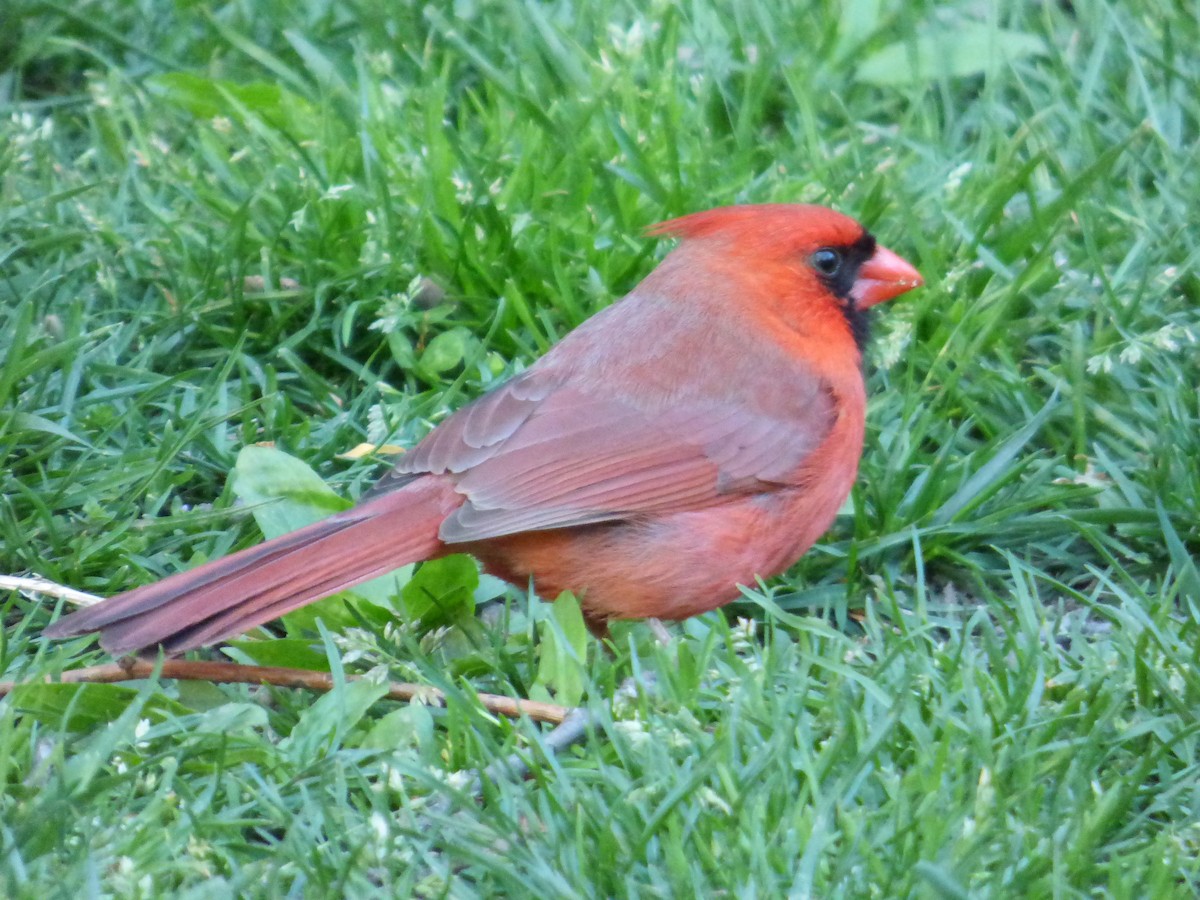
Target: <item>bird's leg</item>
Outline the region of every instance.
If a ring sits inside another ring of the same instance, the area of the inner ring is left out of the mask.
[[[649,617],[644,620],[646,624],[654,636],[663,647],[671,646],[673,642],[673,637],[664,624],[658,617]]]
[[[607,617],[596,617],[591,615],[585,610],[583,613],[585,624],[589,631],[596,639],[602,643],[610,637],[609,621]]]

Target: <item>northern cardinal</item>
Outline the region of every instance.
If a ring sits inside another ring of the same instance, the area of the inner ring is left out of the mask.
[[[564,590],[576,592],[590,625],[601,628],[610,619],[653,617],[677,621],[736,599],[739,585],[784,571],[829,527],[853,484],[863,444],[865,392],[860,363],[868,308],[923,284],[917,269],[878,243],[858,222],[824,207],[780,204],[721,207],[658,224],[649,233],[683,240],[629,295],[575,329],[530,368],[451,415],[401,459],[354,507],[284,536],[123,594],[59,620],[45,631],[54,638],[101,630],[101,645],[116,655],[160,645],[169,655],[218,641],[408,563],[462,551],[474,554],[488,571],[551,600]]]

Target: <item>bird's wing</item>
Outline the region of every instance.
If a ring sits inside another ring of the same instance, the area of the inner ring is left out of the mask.
[[[774,409],[729,399],[666,397],[629,399],[597,389],[563,384],[532,370],[453,414],[403,458],[391,480],[426,473],[449,475],[467,500],[441,524],[440,538],[447,543],[469,542],[525,531],[566,527],[707,506],[737,493],[765,490],[790,482],[805,459],[825,438],[835,419],[835,403],[827,384],[810,373],[786,386],[787,398]]]

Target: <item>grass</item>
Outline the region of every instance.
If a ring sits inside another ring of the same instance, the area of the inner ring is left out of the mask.
[[[25,688],[0,705],[0,892],[7,896],[545,895],[550,896],[1190,896],[1198,890],[1200,647],[1200,240],[1193,224],[1200,158],[1200,24],[1170,2],[1010,4],[997,13],[963,3],[550,3],[498,0],[394,9],[369,3],[173,5],[133,0],[12,0],[0,49],[0,574],[36,573],[83,590],[112,594],[261,539],[228,480],[243,446],[266,440],[306,462],[341,496],[354,497],[382,470],[377,461],[338,458],[361,441],[410,443],[448,411],[522,366],[645,274],[665,249],[638,235],[651,222],[720,203],[791,200],[827,202],[859,217],[925,273],[928,287],[881,311],[871,358],[868,443],[851,509],[795,570],[727,609],[684,624],[666,649],[635,624],[617,628],[611,655],[580,639],[570,604],[532,604],[458,562],[423,569],[401,598],[331,602],[229,652],[239,658],[422,680],[451,692],[447,710],[381,703],[371,681],[346,682],[330,696],[181,684]],[[3,596],[2,677],[27,680],[101,660],[89,641],[44,642],[55,603],[15,593]],[[554,756],[533,724],[497,721],[472,700],[469,688],[586,702],[598,725],[583,745]],[[530,757],[532,777],[488,782],[481,802],[464,792],[466,774],[518,749]],[[630,676],[654,679],[654,692],[630,699],[617,686]]]

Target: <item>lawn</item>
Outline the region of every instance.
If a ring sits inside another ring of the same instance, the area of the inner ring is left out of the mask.
[[[528,364],[571,328],[630,289],[669,248],[642,232],[655,221],[724,203],[819,201],[856,216],[925,274],[926,287],[878,310],[868,362],[868,440],[854,496],[824,541],[784,577],[747,587],[744,600],[678,626],[665,646],[641,622],[618,625],[607,647],[586,636],[571,598],[549,606],[480,575],[466,557],[409,570],[196,658],[297,667],[331,674],[332,692],[152,679],[120,684],[25,684],[0,701],[0,896],[441,896],[1192,897],[1200,888],[1200,442],[1200,19],[1191,5],[1157,0],[1019,3],[456,0],[445,4],[5,0],[0,24],[0,571],[107,596],[218,556],[358,495],[386,468],[390,445],[409,446],[450,411]],[[1,590],[0,679],[28,683],[107,660],[90,638],[50,643],[40,632],[70,604],[53,592]],[[549,725],[490,713],[476,691],[584,707],[590,725],[579,742],[559,741]],[[388,678],[443,690],[444,706],[383,698]]]

